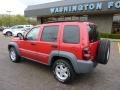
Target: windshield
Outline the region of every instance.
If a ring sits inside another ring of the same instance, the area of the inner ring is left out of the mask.
[[[94,25],[89,25],[89,29],[88,27],[89,33],[89,38],[90,42],[95,42],[100,39],[99,34],[98,30],[97,32],[97,27]]]
[[[16,29],[18,27],[15,26],[13,26],[9,28],[13,29]]]

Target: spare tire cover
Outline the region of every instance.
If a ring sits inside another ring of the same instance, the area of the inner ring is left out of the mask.
[[[100,44],[98,50],[97,58],[97,62],[103,64],[107,64],[108,60],[109,60],[110,50],[110,41],[108,40],[100,40]]]

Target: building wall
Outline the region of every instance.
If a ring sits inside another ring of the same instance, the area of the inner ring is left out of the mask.
[[[88,15],[88,19],[87,17],[88,20],[84,20],[87,21],[92,22],[96,24],[99,32],[106,33],[112,33],[112,28],[113,24],[112,26],[113,22],[113,15],[111,14],[106,14],[108,15],[104,14],[100,15],[102,14],[98,15]],[[39,18],[38,16],[37,20],[39,21],[39,25],[40,23],[43,24],[41,23],[46,23],[51,21],[53,18],[53,22],[56,17],[52,18],[54,17],[49,18],[51,17],[47,18],[48,17],[44,18],[46,17],[42,18]],[[82,21],[80,15],[79,17],[78,15],[79,19],[78,21]],[[59,21],[60,18],[58,16],[57,20]],[[66,21],[65,17],[66,18],[65,16],[63,21]],[[72,21],[72,17],[71,20],[66,20],[68,21]]]
[[[111,33],[112,31],[113,15],[107,14],[109,15],[96,15],[88,16],[88,21],[92,22],[96,24],[97,24],[98,30],[99,32],[106,33]]]

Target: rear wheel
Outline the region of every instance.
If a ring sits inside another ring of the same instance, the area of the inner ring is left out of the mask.
[[[53,68],[53,73],[55,77],[59,82],[66,83],[70,82],[72,79],[73,81],[73,79],[75,75],[75,73],[72,66],[68,61],[61,59],[59,60],[57,60],[54,64],[52,70]]]
[[[17,53],[16,49],[13,47],[12,46],[9,50],[9,54],[11,61],[16,63],[20,61],[21,58],[20,57]]]
[[[23,34],[19,33],[18,32],[17,37],[21,37],[22,35]]]

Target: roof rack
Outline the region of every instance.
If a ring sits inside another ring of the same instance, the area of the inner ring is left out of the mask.
[[[87,21],[79,21],[73,20],[75,21],[49,21],[44,24],[50,23],[54,23],[65,22],[89,22]]]

